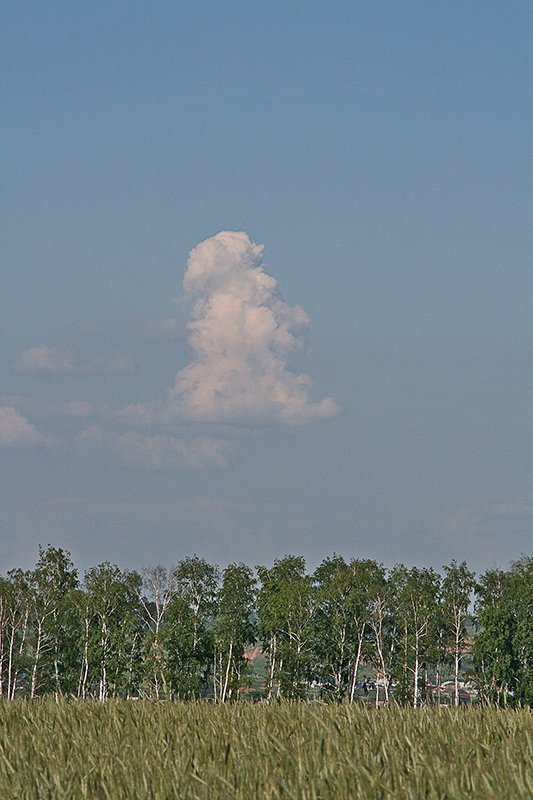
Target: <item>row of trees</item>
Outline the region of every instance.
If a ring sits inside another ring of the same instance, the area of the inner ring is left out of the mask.
[[[263,689],[265,697],[305,698],[313,685],[330,698],[355,700],[363,671],[373,670],[377,701],[394,699],[417,706],[426,700],[426,689],[429,678],[439,687],[445,676],[453,681],[453,701],[458,705],[462,660],[468,651],[472,660],[472,675],[482,699],[492,702],[533,705],[533,557],[524,557],[507,571],[490,570],[477,579],[464,562],[444,566],[442,575],[430,569],[397,565],[389,571],[374,560],[346,560],[336,555],[325,560],[309,575],[303,557],[289,556],[276,560],[271,568],[231,564],[222,571],[197,556],[184,559],[170,570],[160,566],[125,572],[107,562],[88,570],[81,582],[68,552],[51,546],[41,550],[34,570],[13,569],[0,579],[0,695],[11,700],[19,695],[32,698],[51,693],[80,697],[145,696],[156,698],[209,696],[219,703],[236,698],[251,683],[249,651],[258,642],[266,661]]]

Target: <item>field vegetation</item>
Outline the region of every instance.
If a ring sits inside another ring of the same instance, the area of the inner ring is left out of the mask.
[[[397,565],[390,571],[373,561],[328,557],[310,575],[301,556],[285,556],[269,568],[232,564],[222,571],[194,555],[170,569],[158,566],[131,573],[106,562],[88,570],[81,581],[67,552],[50,547],[41,549],[34,570],[13,569],[0,579],[0,800],[137,800],[219,800],[385,798],[514,800],[533,797],[533,559],[524,557],[507,571],[490,570],[477,578],[464,563],[451,562],[440,575],[435,570]]]
[[[78,799],[137,800],[178,798],[182,800],[238,800],[288,798],[303,800],[358,798],[413,798],[514,800],[533,797],[533,715],[530,709],[507,710],[494,707],[413,709],[394,706],[377,709],[359,704],[280,702],[245,703],[167,702],[112,700],[107,702],[47,700],[0,702],[0,796],[5,800]]]

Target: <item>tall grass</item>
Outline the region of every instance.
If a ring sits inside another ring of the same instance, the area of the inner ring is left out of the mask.
[[[371,709],[358,706],[291,704],[226,705],[113,701],[103,704],[92,702],[47,701],[0,703],[0,796],[3,800],[91,798],[144,800],[148,798],[190,800],[297,798],[303,800],[358,798],[413,798],[508,800],[533,797],[533,713],[527,710],[509,711],[494,709]]]

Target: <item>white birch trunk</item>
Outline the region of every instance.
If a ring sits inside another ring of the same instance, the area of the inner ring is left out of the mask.
[[[26,639],[28,623],[29,611],[30,610],[26,610],[24,621],[23,630],[21,641],[19,649],[19,656],[21,656],[24,650]],[[11,699],[14,699],[16,691],[18,679],[19,669],[17,668],[14,674],[13,679],[12,691],[11,695]]]
[[[273,681],[275,672],[276,650],[276,638],[274,634],[271,638],[270,647],[270,668],[269,683],[268,690],[267,699],[271,699],[273,692]]]
[[[7,695],[8,699],[12,699],[12,686],[13,664],[14,638],[15,640],[15,615],[13,614],[11,626],[11,632],[9,645],[8,662],[8,676]]]
[[[418,708],[418,697],[419,689],[418,685],[419,673],[419,664],[418,647],[415,653],[414,676],[414,687],[413,704],[414,708]]]
[[[456,629],[455,652],[455,665],[454,676],[455,680],[454,689],[454,703],[457,708],[459,705],[459,687],[458,682],[460,655],[460,631],[459,626]]]
[[[87,615],[85,617],[85,632],[84,651],[78,687],[78,696],[86,700],[86,688],[88,673],[88,655],[89,629],[90,621]]]
[[[357,679],[358,670],[359,666],[362,647],[362,642],[364,629],[363,625],[363,629],[359,638],[357,652],[354,667],[351,685],[350,696],[350,703],[353,703],[354,698]]]
[[[38,619],[38,634],[35,652],[32,674],[31,692],[30,696],[33,700],[34,696],[35,698],[37,677],[38,663],[40,656],[41,647],[42,639],[42,619]]]
[[[225,702],[226,697],[230,671],[233,647],[233,642],[234,641],[230,640],[230,645],[229,649],[227,665],[226,669],[224,685],[222,695],[222,702]]]

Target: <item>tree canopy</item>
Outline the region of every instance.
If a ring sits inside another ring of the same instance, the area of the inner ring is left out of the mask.
[[[302,556],[289,555],[254,569],[243,563],[231,563],[222,570],[194,554],[170,566],[145,566],[140,572],[123,570],[108,561],[90,568],[81,580],[68,552],[50,545],[40,549],[34,570],[12,569],[0,578],[0,695],[5,698],[53,696],[92,697],[210,698],[218,702],[234,701],[252,692],[255,697],[302,699],[311,696],[353,702],[370,694],[376,704],[392,700],[417,706],[430,702],[461,703],[467,683],[471,699],[504,705],[533,705],[533,556],[524,556],[505,570],[491,569],[476,578],[465,562],[445,564],[442,571],[398,564],[389,570],[374,560],[329,556],[310,573]]]

